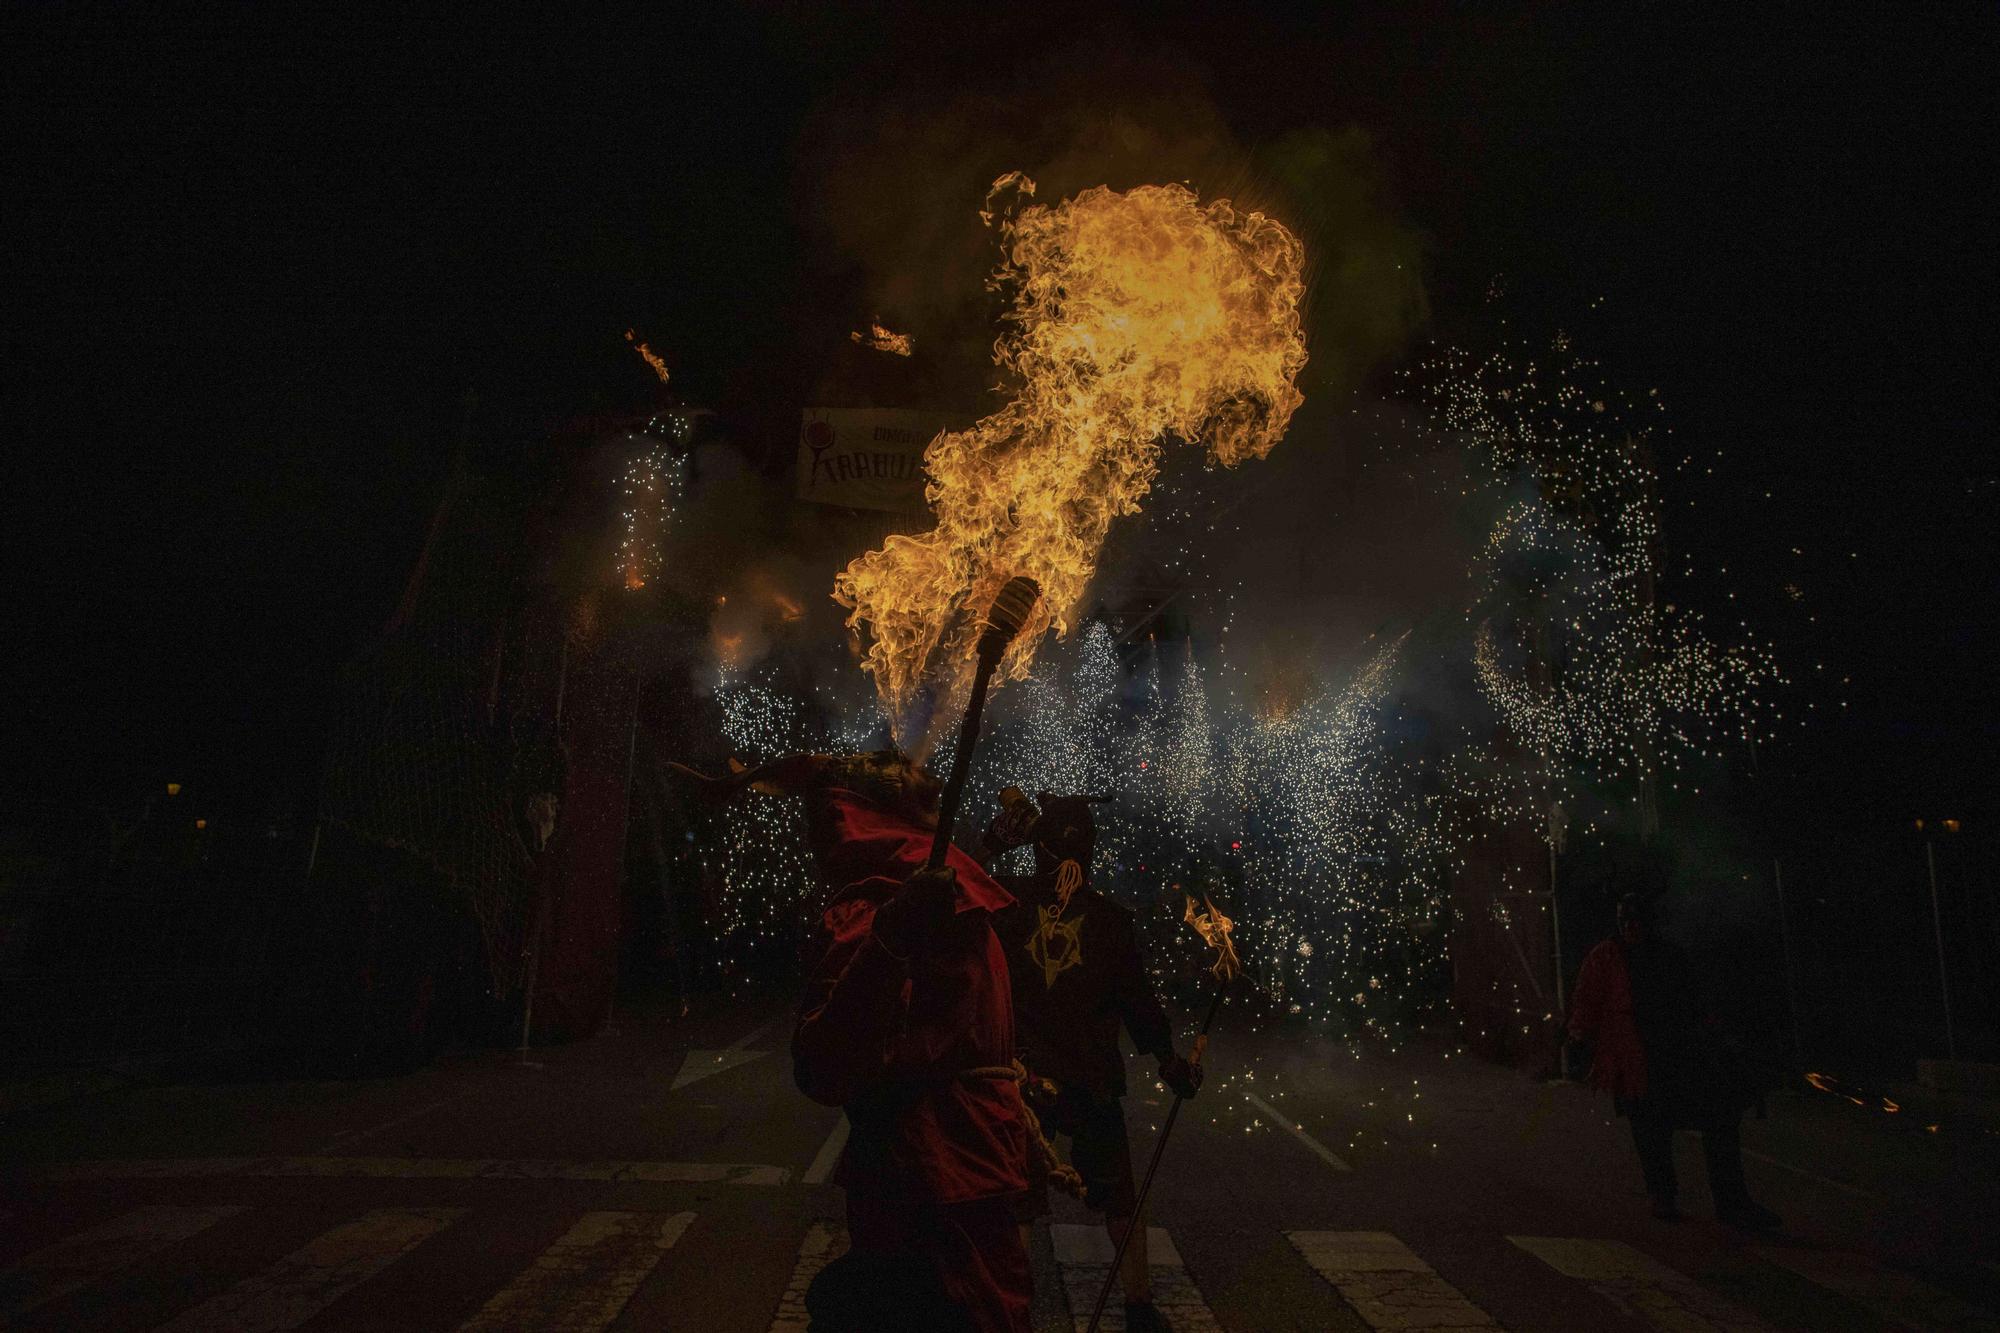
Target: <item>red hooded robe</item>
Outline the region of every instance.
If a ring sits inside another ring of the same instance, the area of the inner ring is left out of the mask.
[[[837,1178],[847,1191],[851,1240],[857,1251],[922,1253],[932,1261],[949,1296],[967,1310],[978,1330],[1026,1330],[1031,1286],[1028,1263],[1008,1205],[1026,1189],[1027,1133],[1017,1084],[992,1072],[1009,1067],[1016,1049],[1007,959],[989,918],[1015,901],[970,858],[953,846],[947,859],[956,876],[955,912],[915,957],[900,956],[872,930],[877,909],[896,896],[928,855],[932,832],[852,791],[832,787],[807,794],[810,838],[833,897],[808,948],[808,976],[793,1043],[796,1082],[813,1101],[845,1108],[852,1128]]]

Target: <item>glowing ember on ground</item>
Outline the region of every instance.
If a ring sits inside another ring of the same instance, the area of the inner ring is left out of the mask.
[[[871,634],[866,662],[882,701],[898,724],[928,675],[948,694],[961,685],[978,631],[966,610],[985,606],[1008,577],[1024,575],[1039,581],[1043,599],[1003,660],[997,679],[1021,680],[1050,625],[1066,633],[1114,518],[1135,511],[1152,484],[1164,435],[1202,444],[1224,466],[1269,454],[1302,400],[1294,380],[1307,359],[1299,319],[1305,253],[1297,237],[1273,219],[1169,185],[1089,190],[1056,207],[1028,206],[1001,226],[1013,303],[994,357],[1019,381],[1014,400],[967,431],[941,435],[925,453],[936,526],[930,534],[891,537],[882,548],[856,559],[836,580],[834,595]],[[1004,178],[995,186],[1032,194],[1032,181]]]
[[[1892,1114],[1899,1113],[1902,1109],[1901,1105],[1887,1097],[1865,1092],[1820,1072],[1807,1072],[1804,1076],[1808,1083],[1817,1090],[1841,1097],[1855,1105]]]
[[[873,350],[882,351],[905,357],[911,356],[913,352],[913,340],[910,335],[893,332],[879,323],[872,323],[869,332],[857,331],[850,333],[850,339],[855,343]]]
[[[625,339],[635,345],[636,350],[656,375],[662,385],[669,383],[669,370],[664,360],[649,347],[647,343],[638,340],[634,329],[628,328],[625,333]]]

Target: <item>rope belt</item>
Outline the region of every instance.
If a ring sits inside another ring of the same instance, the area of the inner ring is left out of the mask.
[[[1040,1120],[1024,1095],[1021,1102],[1030,1143],[1052,1182],[1074,1198],[1082,1199],[1085,1185],[1077,1169],[1061,1160],[1042,1129]],[[959,1071],[957,1077],[971,1079],[1005,1079],[1024,1086],[1030,1078],[1023,1063],[1017,1059],[1008,1066],[980,1066]]]

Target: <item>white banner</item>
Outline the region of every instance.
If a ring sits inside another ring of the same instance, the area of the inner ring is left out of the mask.
[[[907,512],[925,509],[922,459],[924,449],[934,437],[956,423],[937,412],[901,409],[851,408],[809,408],[804,411],[796,465],[796,494],[799,499],[836,506]]]

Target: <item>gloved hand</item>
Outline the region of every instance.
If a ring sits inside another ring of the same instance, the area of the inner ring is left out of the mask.
[[[949,918],[955,899],[955,871],[947,865],[935,870],[922,868],[912,874],[896,897],[881,905],[876,911],[873,929],[878,938],[894,953],[905,956],[918,949],[933,926]]]
[[[1001,794],[1001,806],[987,826],[982,838],[982,847],[987,856],[995,856],[1023,845],[1031,840],[1034,823],[1040,817],[1037,807],[1015,788],[1007,788]]]
[[[1176,1053],[1171,1053],[1160,1060],[1159,1071],[1161,1079],[1175,1095],[1185,1100],[1193,1099],[1203,1079],[1203,1068]]]

